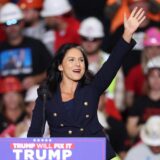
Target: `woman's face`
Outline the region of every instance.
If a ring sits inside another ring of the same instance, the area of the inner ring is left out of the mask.
[[[160,69],[155,69],[157,68],[153,69],[149,71],[148,80],[149,86],[151,90],[153,90],[160,91]]]
[[[64,57],[64,58],[61,65],[58,66],[60,67],[58,67],[62,74],[62,80],[68,79],[74,81],[79,81],[83,76],[85,72],[85,63],[84,58],[82,53],[79,49],[75,48],[70,48],[72,49],[69,49]]]

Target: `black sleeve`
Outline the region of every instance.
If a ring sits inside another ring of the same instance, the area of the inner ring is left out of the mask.
[[[43,102],[39,97],[36,101],[35,108],[34,107],[32,118],[30,127],[28,132],[27,137],[41,137],[43,136],[44,128],[46,120],[47,119],[43,119],[43,115],[44,117],[43,112],[44,114],[43,106]]]
[[[123,61],[125,57],[130,51],[134,46],[136,44],[134,40],[132,39],[130,43],[128,43],[122,38],[121,38],[111,53],[111,54],[108,59],[103,65],[101,68],[95,76],[91,84],[95,89],[100,96],[107,87],[108,87],[115,76],[117,72],[122,64]]]

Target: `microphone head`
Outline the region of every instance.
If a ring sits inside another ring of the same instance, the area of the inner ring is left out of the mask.
[[[37,92],[39,97],[43,99],[44,101],[45,98],[49,98],[50,96],[50,92],[47,84],[46,83],[42,83],[38,89]]]

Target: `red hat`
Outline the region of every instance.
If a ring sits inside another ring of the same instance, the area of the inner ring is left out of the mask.
[[[43,4],[43,0],[21,0],[18,2],[18,6],[19,5],[21,9],[41,9]]]
[[[22,87],[20,82],[16,77],[12,77],[10,76],[6,78],[5,78],[2,80],[1,81],[0,93],[3,93],[1,94],[6,93],[12,91],[18,91],[18,92],[22,91]]]

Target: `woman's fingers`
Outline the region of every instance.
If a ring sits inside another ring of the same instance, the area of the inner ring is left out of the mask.
[[[134,17],[137,11],[138,7],[135,7],[131,13],[131,15],[129,16]]]
[[[144,10],[142,9],[144,8],[140,8],[140,10],[139,8],[134,17],[138,19],[138,18]]]
[[[144,20],[146,18],[144,9],[142,8],[138,9],[138,7],[135,7],[132,12],[131,14],[133,19],[134,18],[139,21],[138,22],[140,25]]]
[[[146,16],[142,16],[144,17],[139,21],[139,25],[140,24],[145,20]]]
[[[137,18],[139,22],[143,17],[146,17],[144,16],[145,12],[144,9],[138,17]]]

